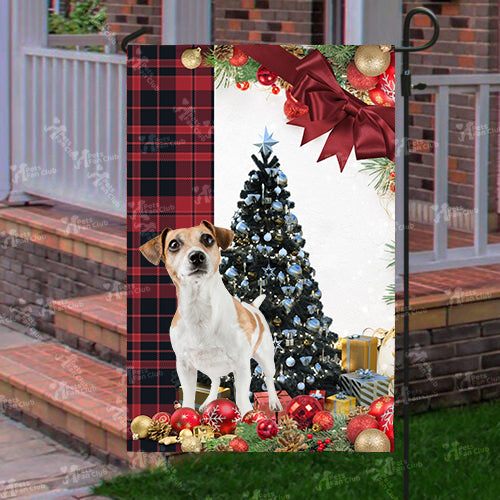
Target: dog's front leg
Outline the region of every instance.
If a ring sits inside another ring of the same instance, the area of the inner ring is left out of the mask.
[[[248,359],[247,363],[244,363],[233,371],[235,384],[234,384],[236,392],[236,404],[240,411],[242,417],[249,411],[253,409],[249,399],[249,394],[251,378],[250,368]]]
[[[200,407],[200,412],[203,412],[208,403],[218,398],[218,392],[220,380],[220,377],[218,377],[212,376],[214,377],[210,377],[211,381],[211,388],[209,394],[203,403]]]
[[[183,392],[183,399],[182,406],[194,409],[195,407],[195,397],[197,377],[197,369],[188,362],[184,360],[177,360],[176,368],[182,388]]]

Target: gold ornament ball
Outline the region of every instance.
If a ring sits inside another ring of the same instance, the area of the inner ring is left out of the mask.
[[[189,69],[194,69],[201,65],[202,60],[201,51],[200,47],[192,49],[187,49],[183,52],[181,57],[181,61],[184,66]]]
[[[184,428],[186,429],[182,429],[179,433],[179,437],[181,438],[185,438],[189,437],[193,435],[193,432],[190,430],[192,429]]]
[[[390,452],[391,446],[389,438],[383,432],[378,429],[366,429],[357,436],[354,446],[356,452]]]
[[[392,50],[392,46],[390,45],[379,45],[380,50],[383,52],[390,52]]]
[[[134,418],[131,423],[130,428],[133,435],[134,440],[147,438],[148,432],[149,427],[152,423],[152,420],[149,416],[141,415]]]
[[[378,45],[360,45],[355,52],[354,61],[357,68],[362,74],[369,76],[377,76],[381,74],[389,67],[390,63],[391,57],[389,52],[383,52]]]
[[[189,436],[187,437],[182,439],[181,446],[182,451],[185,452],[192,452],[197,453],[201,451],[202,447],[201,440],[194,436]]]

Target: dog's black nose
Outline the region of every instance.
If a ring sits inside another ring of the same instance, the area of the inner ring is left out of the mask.
[[[206,258],[204,253],[199,251],[196,251],[189,255],[189,260],[193,265],[198,267],[204,263]]]

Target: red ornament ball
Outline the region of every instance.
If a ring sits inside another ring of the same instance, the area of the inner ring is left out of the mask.
[[[169,413],[165,412],[157,412],[152,418],[152,419],[154,422],[158,422],[166,424],[170,423],[171,417],[171,415]]]
[[[287,98],[284,104],[284,113],[288,120],[292,120],[302,115],[306,114],[309,110],[308,106],[301,103],[292,96],[291,92],[287,89],[286,94]]]
[[[378,424],[374,417],[367,415],[360,415],[351,419],[347,427],[346,435],[348,439],[353,445],[359,433],[367,429],[378,429]]]
[[[394,450],[394,435],[393,424],[394,406],[391,404],[380,418],[379,425],[379,429],[384,432],[389,439],[391,444],[391,452],[395,451]]]
[[[359,90],[370,90],[375,88],[379,80],[379,76],[369,76],[365,75],[359,71],[353,60],[348,65],[346,69],[346,75],[347,79],[351,85],[355,88]]]
[[[326,410],[322,410],[315,414],[312,421],[313,425],[316,424],[320,425],[322,431],[327,431],[332,429],[334,424],[334,418],[332,414]]]
[[[394,107],[394,102],[377,84],[376,88],[368,91],[370,98],[375,104],[384,106],[389,107]]]
[[[236,87],[241,90],[244,91],[248,89],[249,87],[249,82],[247,81],[243,82],[236,82]]]
[[[277,75],[276,75],[263,66],[261,66],[257,71],[257,79],[262,85],[269,86],[274,84],[277,80]]]
[[[313,417],[320,411],[322,411],[322,407],[318,400],[311,396],[307,395],[299,395],[292,399],[289,404],[286,411],[288,416],[298,423],[298,428],[302,429],[311,427],[313,422]]]
[[[368,414],[372,416],[379,422],[381,417],[386,411],[390,406],[394,404],[394,397],[386,395],[379,398],[373,401],[368,410]]]
[[[250,425],[263,419],[266,419],[267,417],[265,413],[259,410],[251,410],[244,415],[242,421]]]
[[[249,448],[248,444],[244,439],[240,438],[233,438],[229,443],[234,452],[247,452]]]
[[[248,55],[243,52],[236,47],[234,47],[233,50],[233,55],[229,60],[230,64],[236,67],[240,67],[245,65],[248,61],[249,58]]]
[[[237,423],[241,420],[241,414],[236,404],[229,400],[223,398],[221,399],[217,399],[209,403],[205,408],[203,414],[203,420],[205,424],[214,428],[215,432],[223,435],[232,433],[236,428]]]
[[[279,94],[280,90],[280,88],[278,86],[274,85],[272,87],[272,93],[276,95]]]
[[[184,407],[181,407],[174,412],[171,417],[171,425],[173,430],[178,433],[182,430],[186,428],[191,429],[201,424],[201,418],[200,414],[193,409]]]
[[[258,422],[256,430],[258,435],[261,439],[268,439],[272,438],[276,436],[278,432],[278,426],[274,420],[270,419],[263,419]]]

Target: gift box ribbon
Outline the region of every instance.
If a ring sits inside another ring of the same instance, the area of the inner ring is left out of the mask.
[[[374,378],[374,371],[369,369],[359,369],[354,373],[356,373],[356,377],[362,379],[369,379]]]
[[[319,158],[318,162],[336,154],[342,172],[354,145],[357,160],[384,157],[395,159],[395,108],[376,105],[368,105],[340,87],[329,62],[318,50],[312,50],[304,59],[299,59],[278,45],[237,45],[236,47],[288,82],[293,85],[292,96],[300,102],[308,106],[308,112],[287,123],[303,127],[304,131],[301,146],[329,131],[330,132]]]

